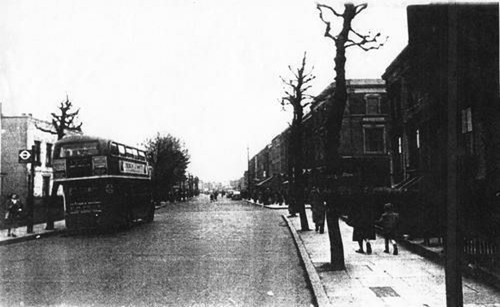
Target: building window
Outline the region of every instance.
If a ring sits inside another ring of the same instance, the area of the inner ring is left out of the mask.
[[[40,156],[41,148],[41,142],[39,141],[34,141],[35,147],[34,160],[38,166],[41,162]]]
[[[52,149],[53,145],[49,143],[47,143],[46,146],[46,160],[45,162],[46,166],[51,166],[52,164]]]
[[[365,153],[385,153],[384,138],[384,127],[364,127],[364,135]]]
[[[469,107],[463,110],[462,111],[462,133],[466,133],[471,132],[473,131],[472,120],[472,115],[471,108]]]
[[[372,115],[379,114],[380,112],[380,97],[377,95],[366,96],[366,114],[368,115]]]
[[[470,107],[467,108],[461,111],[462,119],[462,133],[464,137],[464,143],[466,151],[469,154],[474,154],[474,144],[472,115],[472,111]]]
[[[420,148],[420,132],[418,128],[416,131],[416,144],[417,148]]]
[[[346,108],[348,110],[350,114],[365,114],[365,103],[362,98],[363,97],[353,96],[351,97],[349,97],[347,103],[348,104]]]
[[[402,138],[400,137],[398,137],[398,153],[401,154],[402,152]]]

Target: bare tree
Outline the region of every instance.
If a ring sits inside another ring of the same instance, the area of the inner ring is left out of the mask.
[[[76,124],[76,120],[78,116],[80,110],[72,111],[73,105],[69,100],[68,95],[65,101],[60,103],[60,105],[58,108],[61,114],[51,113],[52,119],[50,128],[42,127],[36,125],[37,129],[52,134],[57,135],[59,141],[61,139],[70,131],[77,132],[81,132],[82,123]]]
[[[369,33],[366,35],[360,33],[352,28],[352,22],[355,17],[368,7],[366,3],[357,5],[350,3],[344,3],[344,12],[340,13],[335,9],[330,6],[322,4],[317,4],[320,19],[326,25],[324,36],[333,40],[336,48],[335,63],[335,89],[331,106],[327,109],[326,124],[326,142],[325,146],[328,170],[331,175],[337,172],[340,161],[340,157],[338,151],[340,143],[340,134],[343,116],[347,100],[347,93],[345,73],[346,53],[346,49],[350,47],[358,47],[365,51],[379,49],[385,42],[379,41],[381,34],[379,33],[373,35]],[[327,212],[327,218],[331,249],[331,267],[335,270],[341,270],[345,269],[343,246],[338,221],[341,211],[335,204],[329,196],[329,209]],[[332,21],[325,19],[325,11],[331,13],[337,22],[342,22],[342,27],[339,33],[335,34],[331,34],[332,26]]]
[[[301,229],[305,231],[309,230],[308,222],[306,217],[304,200],[305,200],[304,190],[305,188],[303,172],[303,131],[302,124],[304,113],[304,108],[309,104],[312,97],[306,93],[311,87],[310,82],[315,79],[311,72],[306,72],[306,53],[304,53],[301,67],[295,70],[288,66],[294,78],[288,80],[282,77],[281,78],[285,86],[285,95],[281,100],[282,106],[291,105],[293,108],[293,118],[291,126],[291,135],[290,146],[292,170],[291,178],[293,183],[293,190],[291,192],[293,199],[292,205],[299,214],[301,223]]]
[[[68,132],[81,132],[82,123],[76,124],[77,116],[78,118],[79,109],[75,111],[72,110],[73,106],[66,95],[66,101],[60,103],[58,108],[60,112],[59,114],[51,113],[52,119],[51,124],[46,127],[42,127],[37,123],[35,124],[36,128],[44,132],[57,135],[58,140],[62,139]],[[53,182],[50,198],[50,201],[46,200],[45,199],[47,219],[46,229],[50,230],[55,228],[52,214],[51,205],[57,200],[57,192],[59,185]]]

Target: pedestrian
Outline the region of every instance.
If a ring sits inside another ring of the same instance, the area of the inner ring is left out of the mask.
[[[264,191],[263,196],[262,194],[263,199],[263,203],[265,207],[266,206],[270,204],[270,199],[271,193],[269,188],[266,188]]]
[[[385,248],[384,253],[390,253],[389,248],[390,243],[393,247],[393,254],[398,256],[398,249],[397,244],[395,240],[397,228],[399,223],[399,214],[394,211],[394,207],[392,203],[386,203],[384,206],[384,212],[376,223],[382,227],[382,232],[384,236],[385,244]]]
[[[312,187],[309,197],[313,217],[313,221],[315,224],[315,231],[321,233],[319,234],[324,234],[324,226],[325,222],[326,206],[323,197],[319,189],[315,186]]]
[[[7,236],[17,237],[16,230],[19,224],[24,208],[22,203],[19,198],[17,194],[13,193],[10,198],[7,202],[7,211],[5,217],[7,223],[8,231]]]
[[[257,191],[253,191],[252,196],[253,202],[257,204],[258,202],[258,195]]]
[[[278,191],[276,195],[277,202],[279,206],[282,206],[283,204],[283,196],[281,192],[282,191]]]
[[[298,216],[295,214],[297,213],[296,208],[295,198],[292,194],[294,193],[289,193],[291,194],[288,194],[287,200],[289,215],[290,213],[289,217],[294,217]]]
[[[364,242],[366,246],[366,254],[372,254],[372,249],[370,240],[374,240],[376,239],[371,209],[363,203],[353,203],[350,207],[350,211],[348,217],[347,224],[353,227],[353,235],[352,240],[358,243],[359,249],[355,251],[358,253],[365,253],[363,243]]]

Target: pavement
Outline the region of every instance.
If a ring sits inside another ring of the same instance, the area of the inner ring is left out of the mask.
[[[365,306],[446,307],[446,297],[443,247],[436,241],[430,246],[425,246],[421,240],[402,239],[398,241],[399,255],[384,254],[384,238],[378,235],[376,240],[371,242],[373,254],[357,254],[358,244],[352,241],[352,228],[342,220],[338,220],[343,240],[346,270],[335,271],[329,270],[330,254],[330,246],[327,227],[323,235],[314,231],[311,211],[306,209],[310,231],[300,231],[300,217],[289,217],[287,206],[269,205],[267,209],[279,210],[290,228],[306,270],[318,306]],[[465,267],[463,273],[463,298],[464,306],[500,306],[500,276],[495,276],[481,268]]]
[[[44,237],[58,234],[65,230],[65,220],[54,221],[54,230],[46,230],[46,225],[45,223],[33,225],[33,232],[29,233],[28,234],[26,226],[19,227],[15,230],[16,237],[8,236],[7,237],[8,231],[7,229],[0,229],[0,245],[5,245],[32,240],[39,239]]]

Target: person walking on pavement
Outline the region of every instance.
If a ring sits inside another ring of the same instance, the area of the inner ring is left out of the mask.
[[[279,206],[282,206],[283,204],[283,197],[281,191],[277,191],[276,194],[276,199]]]
[[[7,236],[16,237],[16,230],[18,226],[20,218],[22,217],[23,205],[19,198],[17,194],[13,193],[10,198],[7,202],[7,211],[5,217],[7,223],[8,229]]]
[[[383,234],[385,239],[385,248],[384,253],[390,253],[389,248],[389,244],[393,245],[393,254],[398,256],[398,248],[395,240],[396,232],[399,221],[399,214],[394,211],[394,207],[392,203],[386,203],[384,206],[384,212],[376,223],[382,227]]]
[[[296,208],[295,199],[294,195],[291,195],[294,193],[289,193],[289,194],[287,198],[288,210],[290,215],[288,216],[291,217],[297,217],[296,212],[297,214]]]
[[[372,251],[370,240],[374,240],[376,239],[374,226],[371,212],[371,208],[362,203],[353,203],[350,207],[350,211],[348,217],[347,224],[353,227],[353,234],[352,241],[358,242],[359,248],[356,252],[359,253],[365,253],[363,246],[364,241],[366,245],[366,253],[371,255]]]
[[[315,231],[321,234],[325,233],[324,232],[324,226],[325,222],[326,206],[324,200],[319,189],[314,185],[309,196],[313,218],[313,222],[315,223]]]

